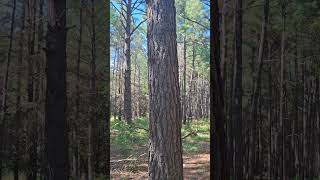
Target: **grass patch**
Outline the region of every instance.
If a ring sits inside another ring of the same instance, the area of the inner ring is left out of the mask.
[[[121,154],[125,156],[132,155],[136,151],[144,147],[148,142],[149,137],[148,126],[148,120],[142,117],[138,118],[133,121],[132,125],[129,125],[123,121],[115,120],[112,116],[111,121],[111,148],[115,150],[117,154]],[[183,125],[181,132],[183,139],[183,147],[184,153],[189,154],[195,154],[209,151],[209,146],[210,136],[209,138],[210,122],[206,118],[201,120],[196,120],[189,124]]]
[[[189,154],[195,154],[203,152],[207,152],[209,151],[210,133],[210,124],[209,120],[205,119],[194,121],[193,122],[189,124],[183,125],[182,130],[182,137],[186,137],[183,141],[183,147],[184,153]],[[187,137],[186,136],[192,133],[193,131],[194,132],[193,134]]]

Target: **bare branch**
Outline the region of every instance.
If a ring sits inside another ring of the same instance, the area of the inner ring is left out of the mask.
[[[127,0],[122,0],[122,2],[127,5],[129,4],[125,1]]]
[[[209,30],[210,28],[202,24],[197,21],[191,19],[186,16],[179,15],[181,16],[181,17],[189,21],[197,24],[204,28],[204,29]]]
[[[141,9],[136,8],[135,10],[142,12],[143,14],[147,14],[145,13],[147,12]]]
[[[148,19],[145,19],[143,20],[131,31],[130,35],[131,35],[138,29],[136,28],[140,28],[138,27]]]
[[[126,21],[126,18],[123,13],[124,12],[120,11],[111,1],[111,4],[122,17],[123,15],[123,17]],[[123,9],[123,8],[122,7],[122,9]]]
[[[184,139],[188,137],[189,136],[197,136],[197,132],[195,131],[193,131],[191,132],[180,139]]]
[[[138,1],[140,0],[136,0],[133,5],[132,8],[132,12],[136,10],[144,1],[142,0]],[[137,3],[138,3],[138,4],[137,5]]]

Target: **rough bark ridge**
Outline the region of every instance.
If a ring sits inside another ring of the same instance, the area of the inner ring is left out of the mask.
[[[210,127],[215,127],[210,129],[210,133],[211,137],[209,142],[213,144],[213,150],[210,154],[210,159],[212,159],[212,163],[210,165],[212,170],[214,171],[210,174],[210,178],[213,179],[226,180],[227,178],[226,148],[225,123],[224,105],[223,90],[223,82],[221,74],[220,55],[220,36],[219,31],[220,23],[219,18],[220,20],[219,13],[218,0],[214,0],[212,3],[214,8],[211,9],[211,19],[213,19],[211,22],[211,33],[212,34],[210,41],[213,46],[212,47],[210,57],[210,66],[213,67],[210,71],[210,94],[212,100],[210,100]]]
[[[45,109],[45,115],[46,123],[45,127],[46,137],[46,149],[48,166],[47,173],[47,179],[52,180],[68,180],[69,167],[68,146],[68,136],[67,129],[66,108],[67,104],[66,87],[66,37],[67,33],[66,26],[66,0],[54,1],[56,0],[48,0],[48,29],[46,39],[47,76],[46,102]]]
[[[95,176],[95,171],[94,167],[96,147],[97,141],[96,143],[97,132],[96,134],[97,128],[97,114],[95,108],[94,109],[96,98],[97,93],[96,88],[96,40],[95,19],[95,1],[91,0],[91,30],[92,34],[91,39],[91,68],[90,89],[91,98],[90,113],[90,117],[88,131],[88,174],[89,180],[93,180]]]
[[[154,179],[183,180],[182,150],[181,133],[181,119],[182,117],[180,107],[178,71],[177,46],[176,37],[176,19],[174,1],[160,0],[149,0],[147,4],[148,6],[148,28],[147,32],[148,40],[149,83],[150,99],[150,112],[149,116],[150,124],[149,128],[150,132],[149,157],[149,179],[156,180]]]
[[[0,180],[2,177],[2,160],[4,152],[5,142],[4,143],[5,139],[4,136],[6,135],[5,130],[6,121],[7,109],[7,102],[8,90],[9,70],[10,64],[11,62],[13,42],[13,36],[15,24],[16,4],[16,0],[13,1],[13,6],[11,18],[10,35],[9,45],[7,59],[4,74],[4,78],[2,94],[3,98],[2,99],[2,103],[0,107],[1,108],[0,131]]]
[[[234,135],[233,143],[234,153],[233,155],[234,159],[234,165],[233,163],[234,171],[234,175],[236,179],[242,179],[242,160],[243,162],[242,155],[243,152],[242,147],[242,91],[242,0],[235,0],[235,17],[234,21],[235,35],[235,46],[234,53],[235,57],[234,62],[234,71],[232,95],[233,102],[232,107],[232,119]]]

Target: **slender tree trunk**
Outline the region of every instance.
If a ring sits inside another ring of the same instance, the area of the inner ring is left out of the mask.
[[[8,86],[9,74],[9,70],[11,62],[12,54],[13,38],[15,25],[16,5],[16,0],[14,0],[13,3],[13,7],[11,17],[10,33],[9,37],[10,37],[8,50],[7,59],[5,66],[4,75],[4,80],[3,84],[2,97],[1,111],[0,137],[0,180],[2,179],[2,165],[3,167],[2,161],[4,154],[5,144],[4,140],[5,142],[4,136],[6,135],[5,132],[7,109]]]
[[[168,179],[183,180],[182,146],[181,134],[182,120],[180,98],[179,92],[178,67],[176,32],[176,12],[174,4],[174,1],[156,0],[148,0],[147,4],[148,8],[148,25],[147,29],[148,45],[149,81],[150,102],[149,127],[150,136],[149,149],[149,179]]]
[[[88,179],[90,180],[94,180],[95,176],[94,161],[95,163],[96,143],[97,120],[97,116],[95,108],[96,94],[96,40],[95,19],[95,0],[91,0],[91,26],[92,30],[91,45],[91,69],[90,90],[91,100],[90,109],[90,113],[91,119],[89,120],[88,135],[89,133],[88,142]]]
[[[227,31],[226,33],[227,26],[226,28],[227,18],[228,12],[229,0],[223,0],[223,6],[221,12],[222,12],[221,15],[221,65],[222,75],[223,83],[225,84],[226,79],[226,75],[227,55]]]
[[[296,177],[300,177],[299,170],[299,165],[298,148],[296,145],[296,138],[297,140],[296,132],[296,128],[298,124],[299,116],[299,108],[298,110],[299,103],[298,99],[299,95],[298,87],[299,83],[299,78],[298,73],[299,75],[298,68],[298,38],[297,33],[296,31],[295,48],[295,54],[294,69],[295,73],[294,78],[295,78],[294,95],[295,93],[294,100],[294,116],[292,126],[292,133],[291,140],[292,148],[294,152],[294,164],[293,173]]]
[[[34,21],[34,17],[36,12],[33,10],[33,6],[35,6],[35,0],[28,0],[28,32],[28,56],[27,66],[28,70],[27,81],[28,85],[27,89],[28,93],[28,102],[33,102],[33,95],[34,91],[33,86],[33,61],[35,53],[35,47],[34,49],[35,43],[35,32],[34,34],[35,29],[33,21]]]
[[[281,165],[281,178],[284,180],[286,180],[286,174],[285,169],[286,171],[285,156],[285,152],[286,154],[285,147],[285,128],[283,116],[283,112],[284,94],[284,71],[285,51],[285,26],[286,26],[285,22],[286,18],[285,11],[285,6],[286,6],[283,2],[282,7],[282,29],[281,48],[281,53],[280,72],[280,104],[279,117],[281,136],[281,144],[282,144],[280,157]]]
[[[235,3],[235,40],[235,59],[234,63],[233,94],[234,104],[232,104],[232,111],[233,115],[232,115],[234,126],[233,132],[235,135],[233,140],[234,152],[234,173],[235,179],[242,179],[242,122],[242,0],[236,0]]]
[[[78,127],[77,122],[81,119],[79,118],[80,104],[80,65],[82,40],[83,18],[83,0],[80,0],[80,5],[79,12],[80,10],[79,21],[79,32],[78,45],[77,52],[76,71],[76,77],[77,75],[76,84],[76,107],[75,118],[73,124],[73,136],[72,161],[73,163],[72,176],[74,180],[78,180],[80,179],[79,164],[78,157],[80,156],[78,150],[79,143],[78,136]]]
[[[15,151],[14,172],[14,180],[19,180],[20,164],[21,155],[20,154],[20,146],[21,126],[22,128],[21,119],[21,80],[23,67],[23,63],[22,63],[24,55],[23,52],[24,44],[24,40],[25,20],[25,3],[23,2],[21,10],[22,13],[21,18],[21,27],[19,43],[19,51],[17,69],[17,80],[16,99],[16,137],[15,135],[16,140],[15,145],[16,151]]]
[[[45,140],[44,133],[45,118],[44,116],[45,112],[44,107],[45,109],[45,70],[46,68],[44,55],[43,51],[45,39],[44,28],[44,0],[39,0],[39,6],[38,27],[38,42],[37,53],[38,57],[37,66],[38,77],[37,94],[37,104],[38,108],[36,109],[38,113],[38,123],[39,123],[38,127],[39,131],[38,133],[39,145],[40,149],[39,154],[40,163],[39,167],[40,173],[41,178],[45,178],[44,166],[45,162],[45,150],[44,152],[45,147],[44,138]]]
[[[36,27],[35,23],[36,19],[36,0],[28,0],[28,26],[29,30],[28,41],[28,51],[29,49],[28,58],[28,74],[27,79],[28,87],[27,92],[28,90],[28,102],[32,102],[32,107],[30,108],[31,112],[28,117],[32,119],[37,119],[35,113],[36,115],[35,103],[33,103],[35,99],[34,78],[34,63],[36,59],[35,56],[35,35]],[[30,147],[28,161],[29,165],[29,170],[27,174],[27,178],[28,180],[32,180],[36,178],[37,174],[37,147],[34,147],[38,145],[37,144],[35,137],[37,133],[37,128],[36,121],[31,121],[30,124],[31,124],[31,128],[29,134],[29,139]]]
[[[115,93],[115,89],[116,85],[115,85],[117,82],[115,75],[116,67],[116,61],[118,54],[118,47],[115,47],[115,54],[113,59],[112,70],[112,77],[114,79],[110,82],[111,84],[110,86]],[[114,116],[114,119],[116,119],[116,105],[117,104],[113,103],[111,107],[111,111],[113,116]],[[113,102],[116,102],[116,96],[114,92],[113,96],[111,93],[111,98],[110,98]]]
[[[125,120],[127,123],[131,123],[132,119],[132,102],[131,97],[132,99],[131,92],[131,22],[132,10],[131,8],[132,0],[128,0],[126,6],[127,7],[126,12],[126,20],[125,39],[125,55],[126,63],[124,77],[124,116]]]
[[[134,108],[132,110],[133,114],[132,112],[132,119],[135,119],[137,111],[136,108],[137,110],[137,105],[136,103],[138,99],[137,100],[136,89],[136,79],[137,63],[137,54],[135,54],[134,62],[134,66],[133,79],[133,97],[132,97],[135,102],[134,104]]]
[[[121,58],[119,60],[119,83],[118,87],[119,101],[119,120],[121,120],[122,116],[123,100],[123,95],[122,97],[123,89],[122,85],[123,83],[123,66],[124,60],[125,59]]]
[[[307,166],[306,162],[307,154],[307,129],[306,124],[307,126],[306,107],[306,90],[307,86],[306,81],[307,80],[305,76],[306,72],[306,59],[303,64],[302,80],[303,84],[303,106],[302,110],[303,112],[303,132],[302,136],[303,141],[302,158],[302,180],[304,180],[306,176],[306,172]]]
[[[271,180],[272,180],[272,142],[272,127],[273,129],[272,122],[273,114],[272,105],[273,99],[272,82],[272,67],[270,64],[268,70],[269,70],[268,75],[268,98],[269,96],[268,105],[268,119],[269,127],[268,132],[269,130],[268,136],[269,134],[268,140],[269,138],[268,156],[268,179]],[[271,44],[269,41],[268,46],[268,59],[271,59]]]
[[[48,10],[48,28],[46,39],[47,76],[46,103],[45,117],[46,121],[46,125],[45,129],[46,135],[46,143],[47,160],[48,164],[47,169],[47,179],[60,180],[68,180],[69,174],[68,140],[66,112],[67,103],[66,88],[66,38],[67,34],[66,23],[66,0],[54,1],[56,0],[47,0]]]
[[[187,116],[186,115],[187,111],[186,90],[186,72],[187,60],[186,62],[187,56],[186,58],[187,54],[187,48],[186,35],[186,31],[184,32],[185,34],[183,44],[183,57],[184,61],[183,70],[183,124],[186,124],[187,120]]]
[[[254,82],[254,86],[252,99],[251,110],[252,108],[251,124],[251,128],[250,133],[251,131],[250,140],[250,153],[253,154],[255,153],[255,146],[256,136],[255,132],[257,119],[257,114],[259,97],[259,93],[261,89],[261,83],[263,63],[263,56],[266,42],[267,34],[267,27],[269,12],[269,0],[265,0],[264,3],[264,17],[263,21],[262,26],[260,41],[258,57],[258,69],[256,73],[256,81]],[[250,162],[250,169],[249,178],[252,179],[254,178],[254,174],[252,170],[253,167],[257,167],[255,165],[255,159],[251,157]]]
[[[110,100],[110,60],[110,53],[109,49],[110,45],[110,24],[108,21],[105,26],[106,38],[106,59],[107,63],[106,68],[106,83],[107,81],[106,90],[107,88],[106,95],[106,105],[105,109],[106,113],[106,119],[104,129],[105,134],[103,144],[104,142],[104,151],[106,154],[104,161],[104,170],[105,178],[107,179],[111,179],[110,176],[110,122],[111,114],[110,109],[111,111]],[[110,19],[110,15],[109,11],[110,7],[110,3],[106,3],[106,11],[105,11],[107,19]]]
[[[118,112],[117,111],[117,106],[119,109],[118,102],[118,95],[117,93],[119,88],[120,76],[117,75],[117,71],[119,73],[120,56],[120,52],[118,48],[117,50],[117,59],[115,67],[115,72],[113,77],[115,78],[114,87],[114,119],[117,119]]]
[[[210,59],[210,65],[212,69],[210,72],[210,79],[211,83],[210,92],[212,100],[210,100],[210,120],[211,118],[210,127],[215,127],[210,129],[210,133],[211,137],[209,142],[213,144],[213,152],[210,153],[210,159],[212,159],[212,163],[210,163],[211,169],[213,169],[213,173],[210,173],[211,179],[228,180],[227,174],[226,149],[226,142],[225,129],[224,122],[225,124],[224,103],[223,92],[221,72],[220,58],[220,37],[219,30],[220,22],[218,0],[212,1],[214,9],[211,9],[212,16],[212,20],[213,24],[211,25],[212,31],[216,36],[211,36],[210,42],[213,46],[211,51],[212,53]]]

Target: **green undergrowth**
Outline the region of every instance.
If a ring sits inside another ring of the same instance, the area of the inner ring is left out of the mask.
[[[148,121],[145,117],[140,117],[133,120],[132,124],[127,124],[126,122],[115,119],[112,116],[111,121],[111,148],[116,155],[128,156],[131,155],[138,155],[147,150],[147,145],[149,137],[148,126]],[[183,140],[183,146],[184,154],[193,154],[209,152],[209,122],[206,118],[201,120],[197,120],[183,126],[181,131]]]

